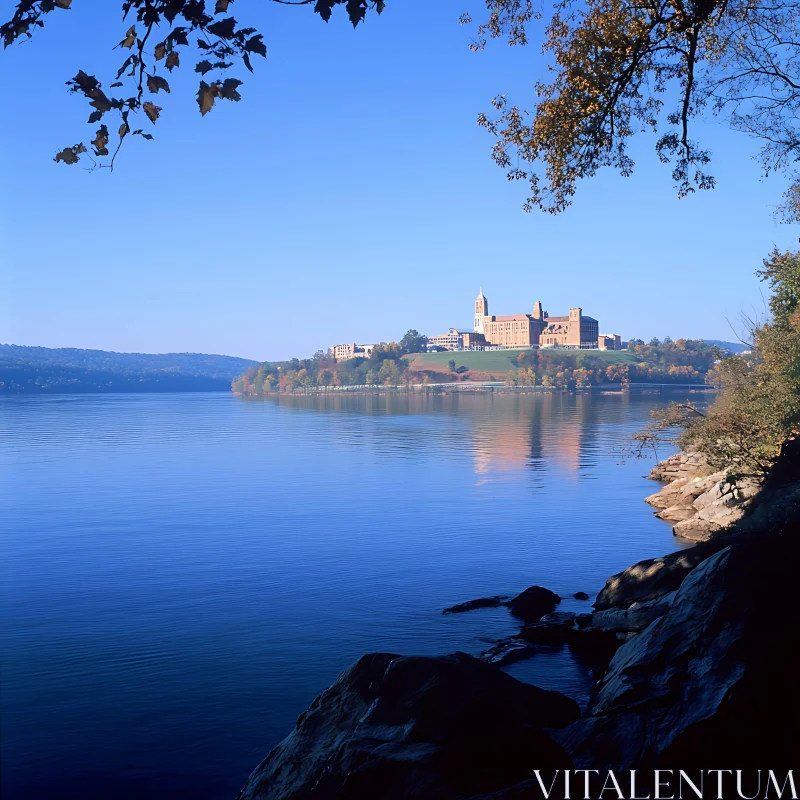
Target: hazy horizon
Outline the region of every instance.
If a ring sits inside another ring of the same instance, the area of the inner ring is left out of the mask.
[[[0,342],[0,346],[35,347],[42,347],[46,349],[73,349],[125,354],[158,355],[183,354],[206,355],[212,355],[250,360],[257,362],[289,360],[296,357],[300,359],[310,357],[319,350],[328,350],[322,347],[308,353],[296,353],[286,358],[261,359],[235,353],[226,353],[195,350],[164,350],[144,351],[138,350],[132,351],[110,350],[106,348],[92,347],[75,347],[71,345],[60,345],[52,347],[45,345],[10,342]],[[709,337],[703,341],[713,341],[726,342],[732,344],[739,344],[736,340],[730,338],[724,339]],[[697,340],[704,337],[680,336],[672,339],[682,338]],[[381,341],[392,341],[390,338]]]

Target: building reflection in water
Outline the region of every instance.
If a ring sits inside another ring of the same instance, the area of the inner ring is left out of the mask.
[[[398,393],[374,394],[349,393],[301,396],[284,395],[268,398],[289,410],[340,413],[342,426],[353,441],[380,454],[413,456],[414,451],[436,447],[444,452],[471,453],[477,485],[508,480],[511,473],[522,473],[539,484],[549,470],[578,479],[596,477],[596,467],[617,449],[620,460],[636,426],[643,423],[656,398],[625,392],[580,392],[575,394],[535,392],[518,393],[498,391],[437,394]],[[631,402],[642,407],[641,419],[631,426]],[[365,426],[359,422],[365,417],[385,417],[385,424]]]

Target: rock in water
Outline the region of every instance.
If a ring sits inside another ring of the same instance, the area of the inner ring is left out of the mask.
[[[497,643],[480,655],[480,660],[496,667],[504,666],[534,657],[540,650],[533,646],[512,636]]]
[[[508,596],[494,596],[490,597],[480,598],[461,603],[446,608],[441,612],[445,615],[450,614],[461,613],[472,610],[484,608],[496,608],[505,605],[508,600]]]
[[[557,645],[566,643],[572,638],[573,630],[577,616],[576,612],[553,612],[542,617],[540,621],[527,624],[520,631],[519,638],[534,644]]]
[[[513,598],[508,605],[512,614],[527,623],[538,622],[543,616],[552,612],[561,601],[560,596],[549,590],[539,586],[532,586]]]
[[[299,718],[295,729],[250,776],[238,800],[363,800],[452,800],[501,791],[530,779],[532,769],[570,769],[572,761],[543,728],[562,728],[579,718],[578,704],[563,695],[524,684],[464,653],[438,658],[373,654],[364,657],[341,675]]]

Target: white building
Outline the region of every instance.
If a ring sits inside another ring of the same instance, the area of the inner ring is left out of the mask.
[[[337,361],[343,361],[358,357],[370,358],[376,345],[374,344],[366,344],[347,343],[335,345],[329,348],[329,354]]]

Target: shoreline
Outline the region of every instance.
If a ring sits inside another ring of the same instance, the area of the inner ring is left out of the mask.
[[[556,610],[562,599],[543,587],[531,586],[515,598],[485,597],[445,609],[443,613],[466,613],[476,608],[504,606],[522,623],[518,634],[499,641],[477,658],[460,653],[437,658],[379,654],[365,656],[338,677],[298,719],[296,727],[249,776],[238,800],[320,798],[443,798],[485,800],[544,796],[530,779],[534,769],[653,770],[668,766],[694,770],[718,765],[789,770],[800,748],[800,736],[790,725],[795,718],[784,697],[793,682],[789,660],[780,658],[792,637],[791,591],[798,546],[793,536],[800,479],[800,448],[794,443],[783,455],[783,478],[738,501],[732,527],[708,526],[702,537],[678,537],[691,546],[639,562],[608,578],[588,615]],[[516,681],[497,667],[534,656],[554,646],[568,647],[586,666],[594,681],[588,706],[582,710],[570,697]],[[719,491],[727,479],[711,472],[701,460],[679,453],[656,465],[649,477],[665,484],[652,498],[682,489],[695,514],[717,502],[716,512],[730,513],[729,493]],[[787,723],[785,728],[775,724],[776,713]]]
[[[454,382],[444,383],[416,384],[405,385],[373,386],[309,387],[288,392],[266,392],[259,394],[247,394],[240,392],[231,392],[238,397],[256,399],[267,397],[355,394],[363,395],[426,394],[439,394],[461,392],[484,392],[517,394],[526,393],[567,394],[601,392],[609,394],[621,394],[631,391],[667,392],[673,390],[687,390],[700,393],[713,393],[717,389],[706,384],[646,383],[631,383],[627,384],[611,383],[567,389],[539,386],[506,386],[503,381],[491,382]]]

